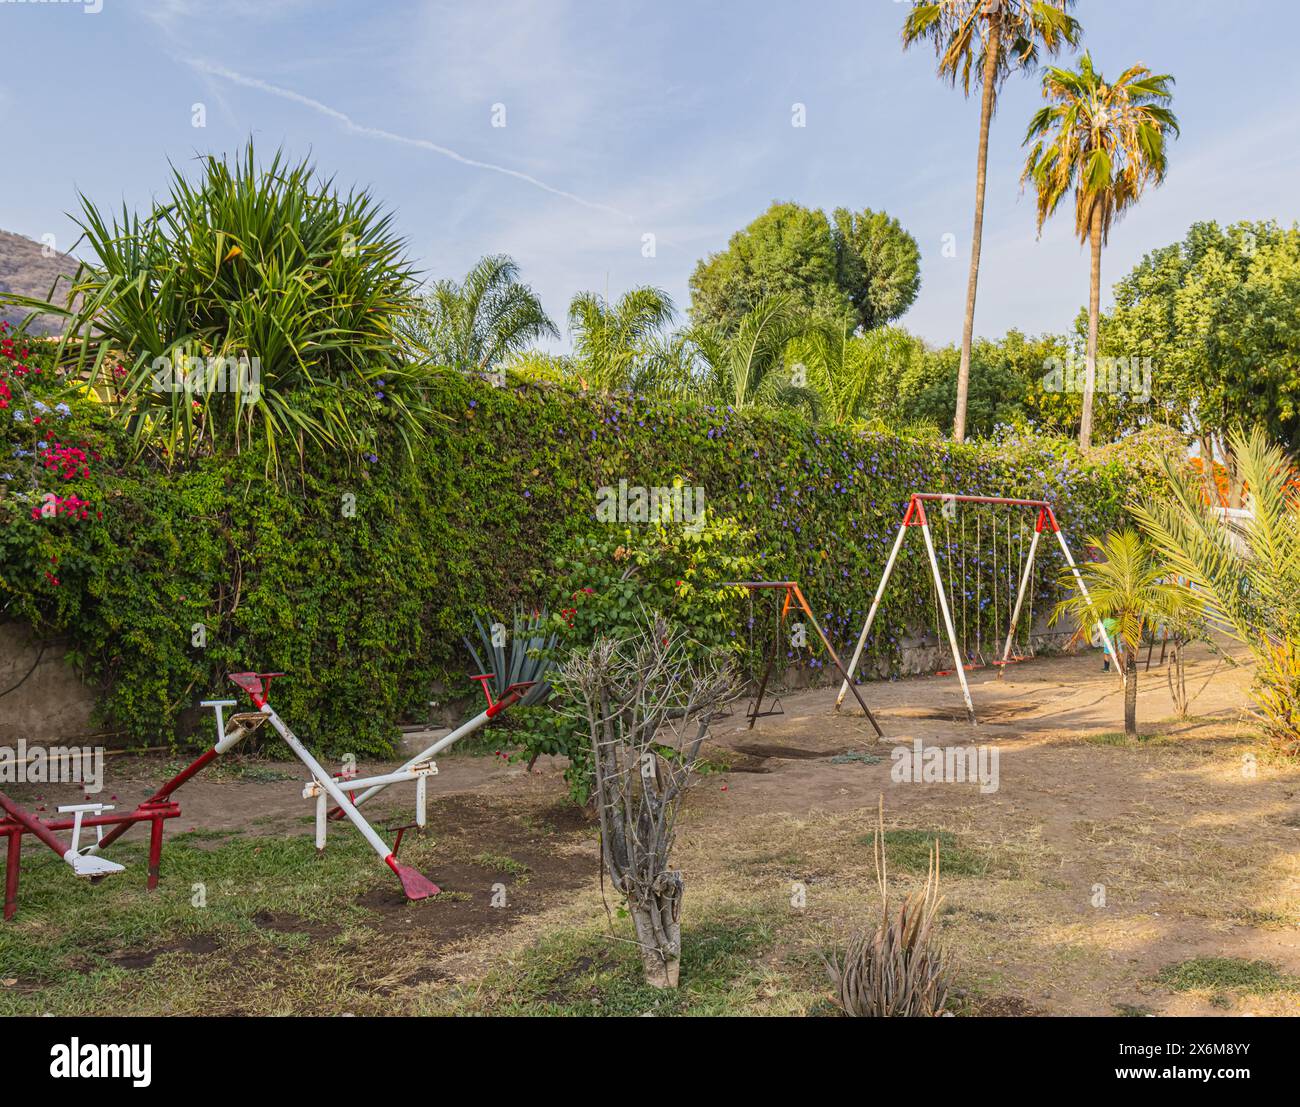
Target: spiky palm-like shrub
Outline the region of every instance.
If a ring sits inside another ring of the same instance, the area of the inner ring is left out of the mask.
[[[1254,710],[1269,737],[1290,755],[1300,754],[1300,486],[1293,460],[1257,427],[1248,432],[1238,429],[1229,436],[1229,445],[1247,494],[1245,515],[1235,519],[1206,501],[1201,480],[1172,459],[1165,462],[1168,493],[1133,505],[1133,513],[1158,550],[1203,608],[1210,625],[1248,648],[1256,663]]]
[[[265,441],[273,464],[314,444],[361,451],[372,441],[378,425],[389,424],[408,437],[420,434],[419,384],[428,374],[394,359],[394,333],[415,302],[414,279],[388,214],[364,191],[341,194],[306,161],[291,164],[280,151],[259,167],[251,141],[241,157],[205,157],[195,181],[174,169],[169,193],[144,214],[104,212],[83,195],[81,225],[88,254],[61,300],[38,306],[65,319],[65,334],[57,355],[62,368],[91,379],[143,441],[161,445],[170,455],[239,450],[253,440]]]
[[[926,884],[908,894],[896,908],[890,905],[882,800],[878,812],[878,826],[873,840],[877,881],[881,899],[880,918],[873,931],[861,930],[852,937],[844,953],[827,961],[836,1003],[850,1017],[931,1017],[943,1014],[952,976],[949,959],[936,940],[935,926],[941,901],[939,894],[940,861],[938,840],[933,844]]]

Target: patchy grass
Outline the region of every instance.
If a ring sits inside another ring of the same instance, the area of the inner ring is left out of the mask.
[[[848,751],[830,758],[831,763],[836,765],[852,763],[859,763],[867,765],[873,765],[885,760],[882,756],[865,751]]]
[[[168,841],[163,853],[163,880],[153,894],[145,891],[146,848],[138,842],[125,843],[111,853],[128,868],[96,886],[73,878],[53,854],[34,853],[24,858],[18,915],[0,930],[0,963],[14,984],[0,990],[0,1014],[64,1013],[169,1012],[174,998],[187,1013],[225,1013],[250,998],[230,995],[214,979],[212,993],[203,983],[214,965],[229,966],[231,951],[288,951],[301,946],[304,931],[337,932],[350,925],[363,925],[372,914],[354,902],[360,893],[385,881],[380,868],[359,837],[341,835],[319,859],[310,839],[244,838],[213,847],[211,832],[191,832]],[[177,972],[153,973],[147,985],[136,968],[150,969],[156,962]],[[214,952],[220,946],[228,955],[204,962],[191,955]]]
[[[438,1014],[552,1016],[730,1015],[759,1012],[771,975],[758,960],[774,943],[770,923],[757,917],[723,916],[683,926],[681,984],[674,992],[652,988],[644,983],[639,953],[634,944],[599,930],[552,934],[487,976],[481,983],[456,989],[429,1012]],[[811,991],[804,999],[814,1001]]]
[[[1158,1014],[1155,1010],[1149,1006],[1124,1003],[1117,1003],[1114,1005],[1115,1013],[1120,1017],[1149,1017]]]
[[[1082,741],[1089,744],[1131,749],[1147,748],[1167,745],[1177,740],[1172,736],[1162,732],[1141,732],[1134,738],[1121,731],[1113,732],[1087,733],[1080,735]]]
[[[257,757],[228,755],[209,765],[205,772],[208,779],[216,781],[240,781],[252,783],[275,783],[301,779],[299,774],[289,772],[277,765]],[[172,760],[164,764],[160,775],[161,779],[168,779],[190,764],[190,760]]]
[[[508,856],[489,852],[481,852],[470,858],[472,862],[490,870],[507,873],[519,877],[527,876],[531,870],[528,865]]]
[[[962,845],[957,837],[949,831],[912,829],[885,830],[886,861],[890,869],[924,877],[929,872],[930,854],[937,837],[939,842],[941,875],[962,876],[984,875],[989,870],[989,860],[978,852]],[[859,844],[871,847],[874,842],[874,832],[858,838]]]
[[[1192,959],[1164,967],[1155,977],[1157,982],[1173,990],[1183,992],[1231,992],[1243,995],[1260,996],[1281,993],[1300,994],[1300,980],[1283,972],[1270,962],[1226,957],[1205,957]]]

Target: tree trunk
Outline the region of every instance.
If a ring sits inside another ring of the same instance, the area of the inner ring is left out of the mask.
[[[976,197],[967,294],[958,379],[953,439],[958,443],[965,439],[974,317],[981,250],[986,186],[989,133],[996,95],[995,80],[999,52],[997,46],[1001,32],[996,16],[992,16],[989,28],[989,45],[984,66],[979,143],[977,163]]]
[[[1136,650],[1126,649],[1124,655],[1125,677],[1124,690],[1125,732],[1128,737],[1138,737],[1136,718],[1137,686],[1137,675]]]
[[[1179,718],[1186,718],[1189,710],[1186,687],[1185,659],[1180,638],[1174,638],[1169,666],[1166,671],[1172,699]]]
[[[1222,445],[1222,450],[1225,460],[1225,466],[1228,483],[1228,508],[1242,508],[1244,497],[1243,481],[1237,462],[1237,458],[1225,440]]]
[[[647,906],[628,905],[640,946],[645,980],[650,986],[660,988],[677,988],[679,979],[680,957],[680,926],[677,895],[668,900],[664,897],[655,897],[656,901]]]
[[[1085,377],[1079,437],[1081,450],[1087,451],[1091,446],[1096,377],[1101,285],[1102,211],[1100,202],[1094,202],[1090,223],[1091,254],[1089,320],[1085,369]]]
[[[1220,506],[1221,499],[1215,475],[1215,455],[1214,438],[1209,432],[1203,432],[1199,437],[1201,463],[1201,474],[1208,505]]]

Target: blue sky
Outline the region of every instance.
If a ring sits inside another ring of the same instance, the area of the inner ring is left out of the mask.
[[[595,0],[105,0],[94,15],[74,3],[0,2],[0,112],[9,156],[0,187],[0,228],[71,246],[79,189],[101,205],[142,207],[166,186],[169,159],[184,170],[195,153],[234,151],[251,133],[261,150],[308,154],[341,184],[367,186],[394,211],[412,258],[429,277],[459,276],[483,253],[510,252],[561,326],[570,295],[583,288],[616,294],[638,283],[662,286],[685,311],[691,268],[777,198],[811,206],[885,209],[917,237],[923,256],[922,290],[903,324],[936,344],[959,340],[971,222],[978,104],[935,79],[932,52],[901,49],[898,32],[907,6],[894,0],[803,0],[798,4]],[[1095,61],[1110,76],[1136,61],[1174,75],[1183,138],[1174,145],[1169,179],[1115,229],[1102,266],[1106,289],[1148,250],[1179,239],[1197,219],[1300,219],[1300,68],[1290,56],[1300,28],[1300,6],[1277,0],[1084,0],[1075,9]],[[1040,102],[1036,78],[1010,81],[994,121],[977,332],[996,337],[1013,325],[1031,333],[1068,329],[1087,295],[1087,265],[1064,209],[1037,240],[1031,198],[1018,187],[1025,124]],[[790,125],[795,102],[806,105],[806,127]],[[956,235],[957,257],[942,256],[946,234]],[[656,235],[656,256],[643,257],[644,234]],[[504,105],[506,127],[492,127],[494,105]],[[206,108],[206,127],[191,124],[198,102]]]

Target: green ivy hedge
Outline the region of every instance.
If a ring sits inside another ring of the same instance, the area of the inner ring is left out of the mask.
[[[70,640],[73,659],[101,690],[103,721],[150,744],[188,734],[198,725],[196,701],[231,692],[223,672],[250,668],[284,670],[290,678],[277,685],[277,706],[303,737],[323,752],[387,753],[403,718],[421,717],[436,681],[468,690],[463,635],[475,610],[507,615],[515,603],[564,605],[549,589],[557,553],[578,536],[597,533],[596,490],[605,485],[671,485],[675,477],[704,489],[709,509],[752,530],[765,577],[798,579],[838,648],[850,648],[912,489],[1052,498],[1077,554],[1084,537],[1116,523],[1137,473],[1119,460],[1084,465],[1069,444],[1022,441],[957,446],[809,426],[794,416],[628,396],[592,397],[511,379],[505,388],[471,377],[449,379],[437,400],[442,414],[412,458],[394,439],[360,462],[311,455],[286,484],[266,478],[266,458],[256,451],[169,469],[156,459],[131,459],[125,441],[97,402],[73,398],[57,426],[97,456],[68,481],[39,464],[49,424],[31,424],[33,398],[57,389],[30,376],[0,415],[0,616]],[[919,541],[903,560],[881,613],[872,653],[887,662],[906,630],[928,624],[932,592]],[[31,518],[50,488],[90,504],[74,517]],[[791,651],[791,663],[822,666],[816,652]],[[1040,603],[1054,590],[1045,573]]]

